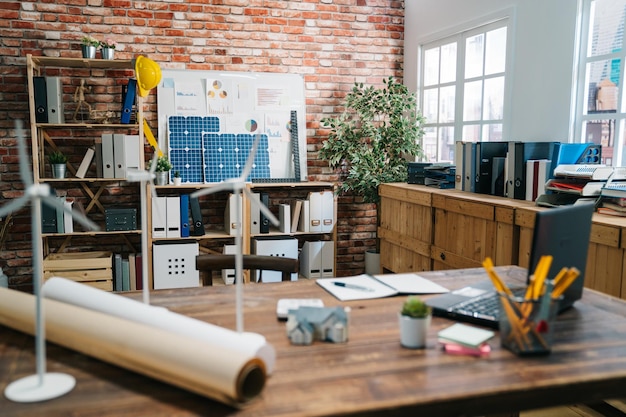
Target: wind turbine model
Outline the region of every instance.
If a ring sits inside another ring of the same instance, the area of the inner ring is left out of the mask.
[[[276,226],[279,222],[269,209],[263,204],[257,203],[252,194],[246,186],[246,180],[252,170],[260,136],[257,136],[253,144],[245,165],[239,177],[228,179],[221,183],[215,186],[194,192],[191,197],[196,198],[203,195],[206,195],[228,190],[235,194],[245,194],[250,200],[252,204],[256,205],[267,218]],[[235,230],[235,244],[236,248],[235,257],[236,313],[236,327],[238,332],[243,332],[243,279],[242,274],[243,264],[241,227],[242,223],[241,214],[241,199],[236,197],[236,222],[238,226]]]
[[[153,180],[154,180],[158,156],[163,153],[155,148],[154,156],[151,164],[149,170],[134,170],[129,169],[127,173],[127,181],[132,182],[141,182],[140,188],[142,232],[141,236],[142,238],[142,271],[142,289],[143,301],[146,305],[150,303],[149,297],[148,278],[148,247],[147,236],[148,232],[147,227],[147,206],[146,183],[149,183],[151,187],[151,194],[156,196]]]
[[[16,121],[16,132],[20,163],[20,175],[25,187],[24,194],[0,209],[0,217],[17,211],[30,202],[32,215],[31,216],[33,273],[33,286],[36,299],[35,330],[36,374],[22,378],[9,384],[5,389],[4,394],[9,400],[17,402],[33,402],[46,400],[58,397],[72,390],[76,382],[73,376],[60,373],[46,373],[45,333],[41,295],[42,267],[41,228],[41,203],[45,204],[58,210],[62,210],[68,213],[81,224],[92,230],[98,230],[97,226],[87,218],[66,207],[57,199],[50,195],[50,188],[48,184],[34,184],[28,163],[24,141],[24,134],[21,121]]]

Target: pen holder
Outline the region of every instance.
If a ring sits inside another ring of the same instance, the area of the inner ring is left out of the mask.
[[[548,294],[536,300],[526,300],[500,293],[500,301],[501,307],[499,327],[502,346],[520,356],[535,355],[545,355],[550,353],[553,340],[554,324],[558,309],[559,300],[553,300]]]

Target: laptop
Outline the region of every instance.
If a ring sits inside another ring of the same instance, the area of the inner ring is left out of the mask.
[[[553,260],[547,277],[554,278],[563,267],[576,267],[581,273],[565,292],[559,306],[559,312],[572,306],[574,302],[582,297],[584,278],[591,227],[591,219],[596,206],[592,203],[586,202],[537,212],[535,224],[529,264],[529,275],[534,271],[539,260],[544,255],[553,255]],[[434,315],[477,324],[498,329],[500,302],[490,279],[471,285],[427,300],[427,304],[432,307]],[[525,288],[510,288],[517,295],[524,296]]]

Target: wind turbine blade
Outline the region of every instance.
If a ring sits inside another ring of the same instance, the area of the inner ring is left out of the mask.
[[[33,180],[28,162],[30,158],[28,156],[26,152],[25,140],[25,136],[23,128],[23,124],[21,120],[15,120],[16,131],[16,135],[18,148],[20,175],[24,184],[25,188],[33,184]]]
[[[257,135],[254,141],[249,154],[245,165],[240,177],[244,183],[250,174],[253,167],[254,160],[257,152],[258,146],[261,136],[262,135]]]
[[[45,204],[55,208],[56,209],[60,209],[69,214],[77,221],[84,226],[90,230],[97,231],[101,229],[93,222],[78,212],[72,210],[68,207],[64,205],[60,199],[50,196],[41,197],[42,202]]]
[[[7,204],[0,208],[0,217],[3,217],[11,213],[15,213],[16,212],[28,203],[30,198],[26,193],[20,197],[12,200]]]
[[[191,198],[196,198],[200,196],[211,194],[223,191],[233,191],[234,187],[232,182],[222,182],[214,186],[208,187],[197,191],[191,194]]]
[[[250,191],[246,188],[244,188],[243,191],[252,204],[250,205],[256,206],[271,222],[274,226],[278,226],[280,223],[278,219],[274,215],[264,204],[260,203],[255,199]]]
[[[156,171],[157,165],[157,163],[159,155],[156,149],[155,150],[154,155],[152,161],[150,165],[150,169],[149,170],[150,174],[152,174],[152,179],[154,176]]]

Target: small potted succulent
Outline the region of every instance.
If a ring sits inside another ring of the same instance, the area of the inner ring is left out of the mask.
[[[173,182],[175,186],[177,186],[181,185],[182,179],[178,170],[175,170],[173,174]]]
[[[400,336],[402,346],[414,349],[423,348],[426,346],[427,334],[431,322],[432,310],[423,300],[416,296],[409,296],[405,301],[399,314]]]
[[[48,160],[51,165],[52,171],[52,177],[56,179],[60,179],[65,178],[66,170],[67,157],[63,153],[55,151],[48,155]]]
[[[173,167],[167,156],[163,155],[158,157],[156,162],[155,175],[156,185],[167,185],[168,181],[169,172]]]
[[[85,35],[81,40],[81,49],[83,58],[94,59],[96,55],[96,48],[100,45],[100,41],[99,41],[90,35]]]

